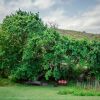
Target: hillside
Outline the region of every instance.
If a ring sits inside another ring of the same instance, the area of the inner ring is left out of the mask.
[[[100,41],[100,34],[95,34],[82,32],[78,31],[68,30],[61,29],[57,29],[58,32],[62,33],[62,34],[75,39],[84,39],[95,40]]]

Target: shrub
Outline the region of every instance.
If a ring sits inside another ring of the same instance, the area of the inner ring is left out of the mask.
[[[74,92],[75,91],[68,89],[70,90],[66,90],[60,91],[57,93],[61,95],[73,94]]]
[[[22,80],[20,81],[37,80],[43,79],[45,78],[47,80],[51,79],[56,80],[62,79],[67,80],[77,80],[77,77],[81,74],[84,69],[90,69],[92,74],[93,72],[96,78],[100,77],[99,72],[100,74],[100,42],[94,41],[90,42],[83,40],[76,40],[70,39],[65,36],[61,36],[54,28],[49,28],[45,25],[43,23],[38,13],[34,14],[30,12],[30,13],[23,11],[19,10],[14,14],[5,17],[2,24],[1,23],[0,40],[0,75],[3,77],[9,77],[16,81]]]

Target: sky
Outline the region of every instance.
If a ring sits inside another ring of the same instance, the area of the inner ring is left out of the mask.
[[[87,32],[100,34],[100,0],[0,0],[0,22],[2,23],[3,18],[5,18],[5,16],[15,12],[16,10],[20,9],[26,11],[30,11],[34,13],[39,12],[40,16],[44,22],[45,23],[53,23],[58,25],[58,28],[69,30],[85,31]]]

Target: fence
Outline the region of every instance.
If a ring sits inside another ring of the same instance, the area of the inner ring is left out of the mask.
[[[76,85],[83,88],[93,88],[100,89],[100,80],[95,80],[93,81],[89,80],[85,82],[81,82],[77,81]]]

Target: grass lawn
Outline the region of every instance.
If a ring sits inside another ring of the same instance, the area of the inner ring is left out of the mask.
[[[66,87],[63,87],[59,86],[61,87],[46,86],[34,86],[18,85],[14,85],[12,86],[0,86],[0,100],[100,100],[100,96],[74,96],[70,94],[66,95],[61,95],[60,96],[59,91],[66,90],[70,87],[64,86]]]

